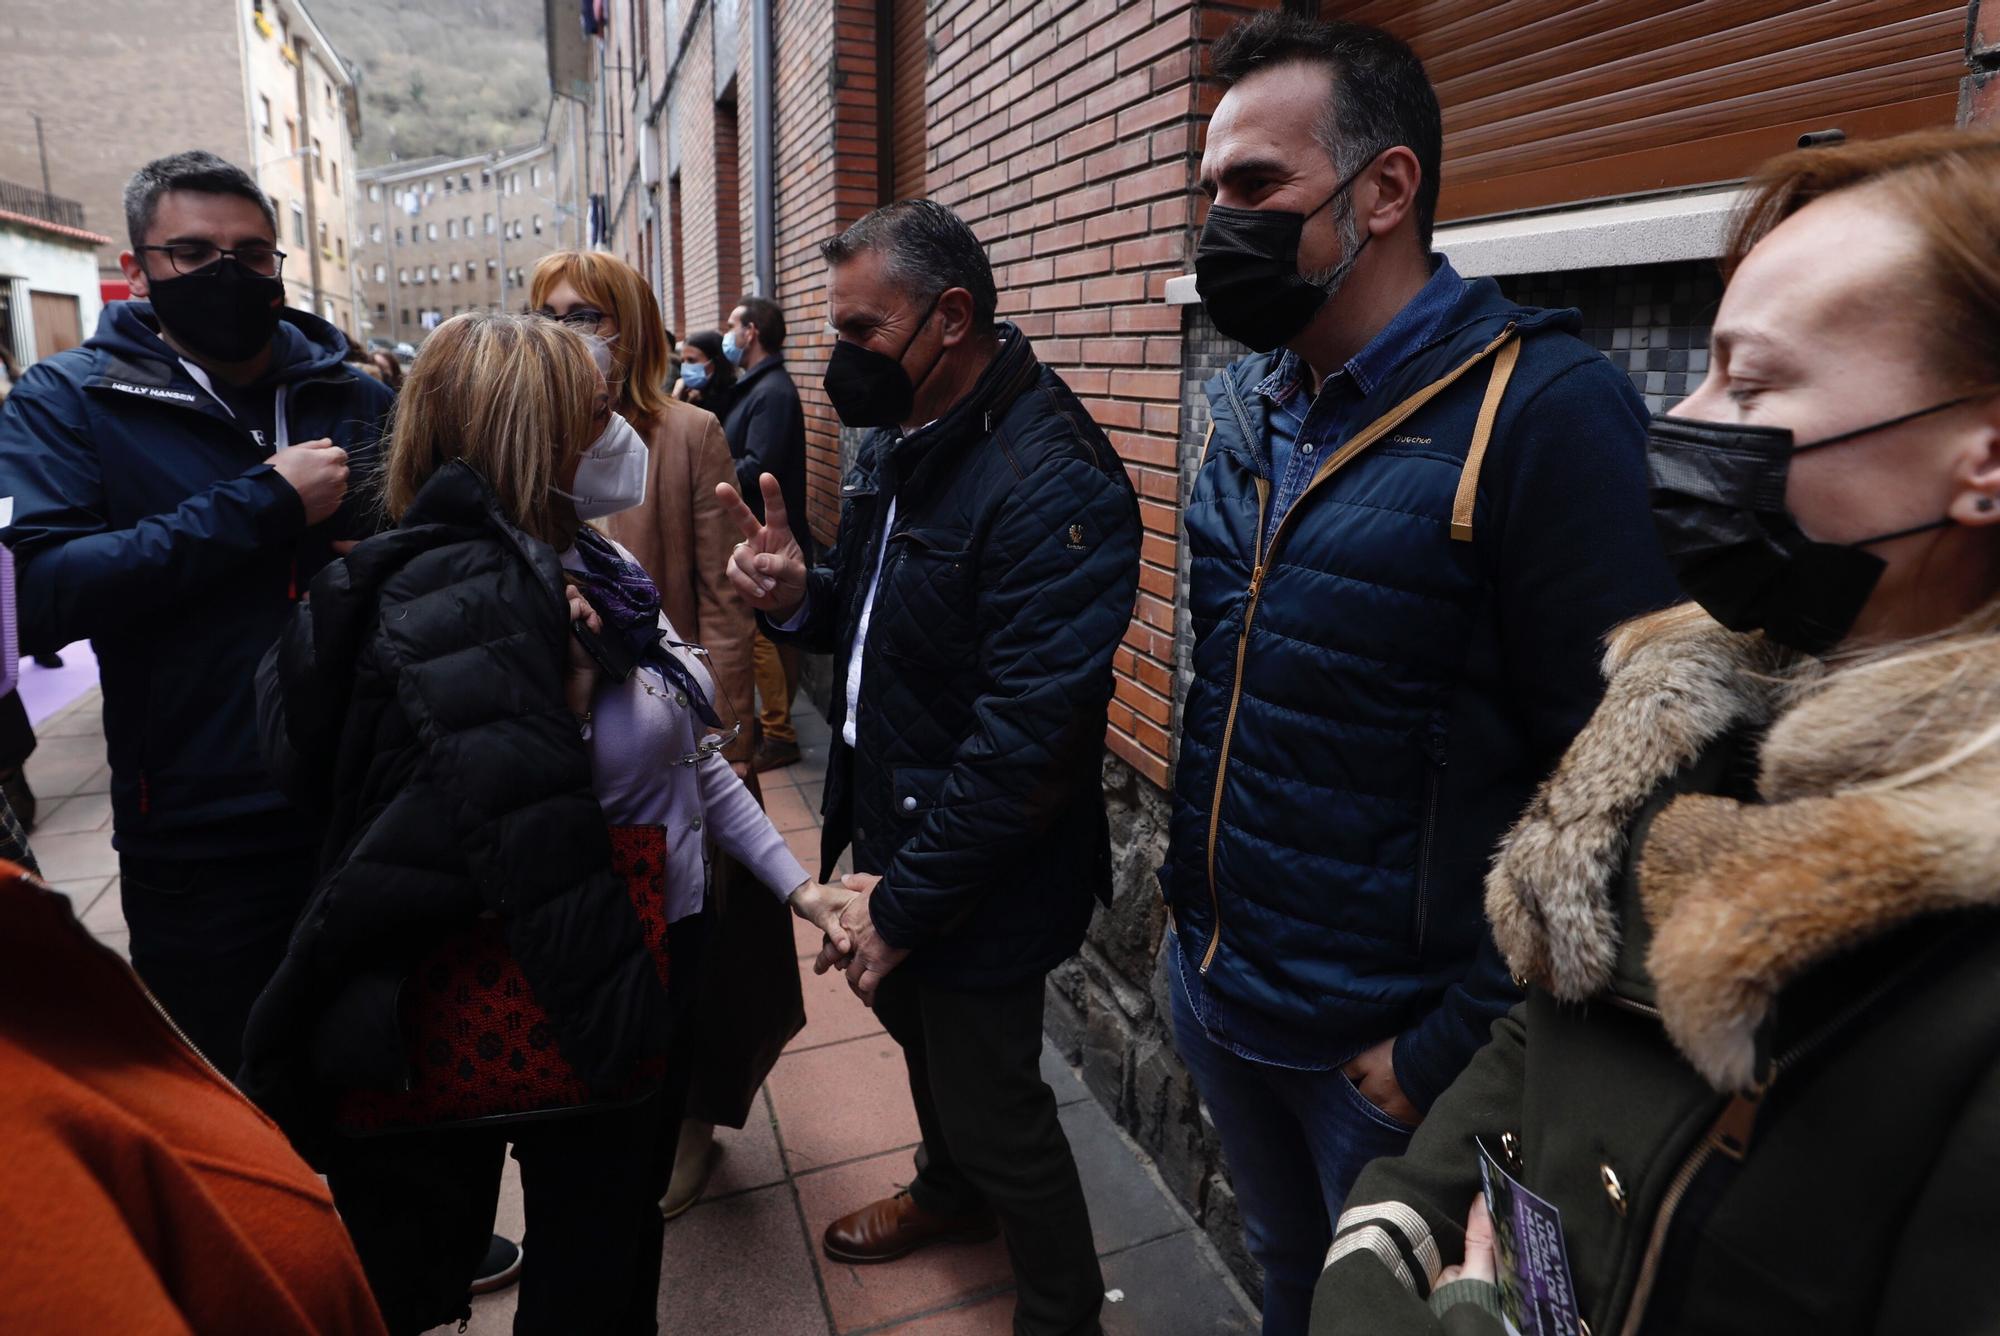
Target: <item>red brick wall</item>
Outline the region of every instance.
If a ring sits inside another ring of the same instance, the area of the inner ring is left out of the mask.
[[[1202,118],[1217,98],[1198,78],[1201,44],[1259,1],[1223,6],[1173,0],[930,0],[927,119],[929,193],[960,212],[986,244],[1000,285],[1002,315],[1017,322],[1084,400],[1132,470],[1146,527],[1139,604],[1121,652],[1108,746],[1152,781],[1164,785],[1168,767],[1180,499],[1177,449],[1181,432],[1182,310],[1163,302],[1165,282],[1189,269],[1199,210],[1192,191]],[[880,202],[876,5],[872,0],[777,0],[777,292],[791,325],[785,355],[804,402],[809,433],[809,518],[822,540],[832,539],[838,516],[839,428],[819,386],[827,351],[824,268],[816,247]],[[681,226],[687,321],[695,329],[732,300],[720,255],[739,254],[744,278],[754,273],[750,213],[751,35],[740,41],[741,139],[737,224],[717,217],[733,183],[717,176],[711,41],[705,16],[681,68],[676,113],[682,148]]]
[[[666,228],[667,262],[663,269],[663,291],[659,294],[663,312],[667,313],[670,326],[682,338],[692,331],[687,320],[685,300],[685,281],[681,271],[685,244],[680,178],[676,176],[669,181],[665,206],[667,211]]]
[[[686,289],[684,307],[690,330],[717,328],[727,311],[720,289],[717,242],[719,197],[717,191],[711,10],[704,6],[697,30],[693,35],[679,71],[679,83],[674,95],[674,121],[681,145],[683,272]]]
[[[875,102],[875,5],[868,0],[779,0],[776,7],[777,117],[777,298],[785,309],[789,327],[784,356],[803,401],[808,433],[808,509],[811,526],[823,542],[833,539],[838,522],[839,422],[820,385],[832,339],[826,331],[825,273],[818,247],[877,205]]]
[[[755,194],[756,110],[760,95],[756,77],[754,24],[756,17],[752,0],[735,0],[735,12],[738,22],[736,80],[732,102],[737,112],[735,160],[739,203],[736,234],[737,288],[733,294],[724,294],[733,308],[735,299],[756,290],[757,271],[755,254],[758,220]]]
[[[683,267],[692,221],[684,209],[681,182],[685,180],[689,169],[684,150],[677,160],[668,141],[669,125],[676,126],[684,143],[687,130],[684,122],[675,122],[669,115],[664,102],[656,125],[660,138],[661,207],[665,212],[658,230],[663,253],[658,298],[665,322],[679,337],[706,325],[690,324],[686,277]],[[671,5],[673,23],[668,23],[667,7],[655,3],[651,25],[653,43],[650,96],[657,102],[668,92],[666,85],[690,18],[690,5],[684,2]],[[687,114],[684,89],[676,89],[674,105],[683,119]],[[675,179],[670,166],[677,161],[682,165],[680,182]]]
[[[715,268],[714,322],[719,327],[745,290],[743,246],[748,229],[743,222],[752,209],[748,180],[739,153],[739,123],[745,139],[750,138],[747,114],[739,121],[737,103],[719,103],[712,106],[714,127],[712,144],[705,148],[714,161],[716,207],[713,217]],[[696,319],[708,319],[709,306],[696,306],[693,313]]]
[[[607,28],[605,82],[609,114],[606,141],[609,157],[610,180],[602,186],[614,228],[612,252],[643,274],[649,272],[644,255],[643,193],[637,182],[640,121],[630,110],[635,74],[640,63],[637,3],[633,0],[608,7],[611,25]],[[510,211],[525,217],[541,205],[522,196],[516,197]]]
[[[1107,745],[1155,783],[1165,785],[1168,767],[1180,498],[1178,462],[1183,312],[1163,303],[1165,281],[1189,268],[1197,115],[1213,104],[1197,82],[1197,6],[1189,0],[1090,0],[1069,6],[946,0],[929,14],[934,64],[928,87],[931,196],[961,212],[988,247],[1000,288],[1000,311],[1034,340],[1039,355],[1063,374],[1124,457],[1138,490],[1145,531],[1138,606],[1117,660],[1118,681]]]

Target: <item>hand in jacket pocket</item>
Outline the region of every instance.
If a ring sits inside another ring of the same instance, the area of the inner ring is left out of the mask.
[[[1362,1095],[1388,1116],[1410,1128],[1421,1122],[1423,1115],[1404,1093],[1396,1077],[1393,1059],[1396,1037],[1392,1036],[1358,1055],[1343,1068],[1344,1073]]]

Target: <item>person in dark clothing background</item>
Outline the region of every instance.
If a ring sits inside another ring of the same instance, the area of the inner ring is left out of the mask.
[[[32,654],[91,638],[101,667],[117,849],[134,967],[199,1049],[225,1074],[235,1073],[249,1004],[275,967],[312,881],[315,824],[274,789],[258,751],[253,700],[254,669],[308,581],[364,525],[349,494],[349,472],[371,469],[391,392],[342,362],[349,344],[339,331],[313,315],[285,308],[274,209],[246,172],[208,153],[190,152],[148,163],[124,192],[131,248],[119,258],[136,298],[108,305],[93,339],[31,367],[0,411],[0,493],[14,497],[12,523],[1,536],[17,555],[21,647]]]
[[[781,306],[765,297],[745,296],[732,311],[719,345],[724,359],[733,365],[736,397],[727,414],[725,429],[737,470],[739,491],[758,518],[763,518],[763,503],[757,480],[766,472],[778,478],[793,533],[804,551],[812,551],[812,541],[805,522],[804,456],[805,446],[803,411],[797,390],[783,359],[787,325]]]
[[[792,532],[802,552],[810,555],[815,547],[806,521],[804,415],[798,392],[782,359],[786,320],[776,301],[746,295],[732,311],[721,343],[725,358],[740,369],[724,427],[738,476],[737,490],[760,520],[765,512],[759,477],[768,473],[777,478]],[[760,632],[753,644],[760,709],[758,723],[760,737],[752,766],[758,771],[790,765],[799,759],[797,736],[791,718],[791,704],[799,676],[799,650],[776,643]]]
[[[681,344],[680,372],[672,385],[673,398],[704,408],[725,423],[736,399],[736,369],[725,353],[723,334],[710,330],[693,333]]]
[[[1176,1042],[1217,1124],[1252,1254],[1263,1267],[1265,1336],[1300,1336],[1347,1188],[1366,1161],[1402,1152],[1415,1125],[1518,997],[1481,916],[1481,880],[1496,842],[1596,704],[1602,635],[1622,620],[1673,602],[1676,590],[1650,531],[1643,452],[1646,410],[1626,376],[1577,337],[1578,313],[1518,308],[1489,280],[1466,281],[1430,245],[1442,155],[1439,105],[1420,60],[1400,40],[1373,28],[1272,13],[1240,24],[1213,48],[1214,70],[1228,87],[1208,126],[1199,182],[1213,200],[1196,253],[1197,288],[1219,330],[1254,349],[1207,383],[1213,426],[1186,509],[1194,672],[1183,714],[1168,857],[1159,875],[1172,926],[1168,965]]]
[[[377,378],[392,391],[400,391],[404,375],[402,365],[393,354],[385,350],[378,350],[368,356],[367,362],[376,369]]]
[[[823,801],[822,876],[851,844],[859,896],[845,911],[855,949],[822,951],[819,969],[844,961],[850,983],[903,1049],[923,1139],[909,1191],[861,1207],[825,1229],[824,1252],[844,1264],[888,1263],[930,1244],[1004,1234],[1019,1291],[1013,1329],[1022,1336],[1093,1336],[1104,1296],[1083,1187],[1039,1063],[1046,974],[1078,949],[1096,902],[1110,898],[1109,838],[1099,762],[1113,687],[1111,659],[1129,624],[1138,584],[1138,502],[1123,463],[1083,406],[1014,325],[997,323],[994,276],[976,236],[946,207],[907,200],[875,211],[825,246],[831,323],[838,334],[824,384],[845,425],[871,430],[844,485],[840,540],[824,565],[808,568],[776,478],[761,477],[766,523],[731,496],[746,541],[731,555],[731,579],[773,633],[834,656],[840,684],[828,708],[835,741]]]

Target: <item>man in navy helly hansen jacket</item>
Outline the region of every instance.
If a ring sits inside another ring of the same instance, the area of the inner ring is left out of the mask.
[[[31,366],[0,412],[0,495],[12,499],[5,539],[18,560],[20,636],[26,654],[89,638],[100,663],[122,897],[134,966],[188,1036],[225,1074],[235,1074],[247,1009],[273,971],[311,884],[317,852],[313,820],[290,807],[272,785],[259,751],[253,692],[254,669],[315,572],[365,524],[348,488],[349,470],[371,467],[391,392],[342,364],[347,339],[321,318],[283,307],[282,267],[271,204],[244,172],[204,152],[149,163],[126,190],[132,249],[120,258],[137,299],[109,305],[89,342]]]

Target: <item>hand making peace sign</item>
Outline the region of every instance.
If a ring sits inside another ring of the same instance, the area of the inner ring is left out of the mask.
[[[795,614],[805,596],[807,574],[804,555],[792,533],[778,479],[768,472],[760,476],[765,518],[761,523],[733,485],[717,484],[717,496],[724,510],[735,520],[746,539],[734,548],[727,572],[731,583],[748,604],[782,623]]]

